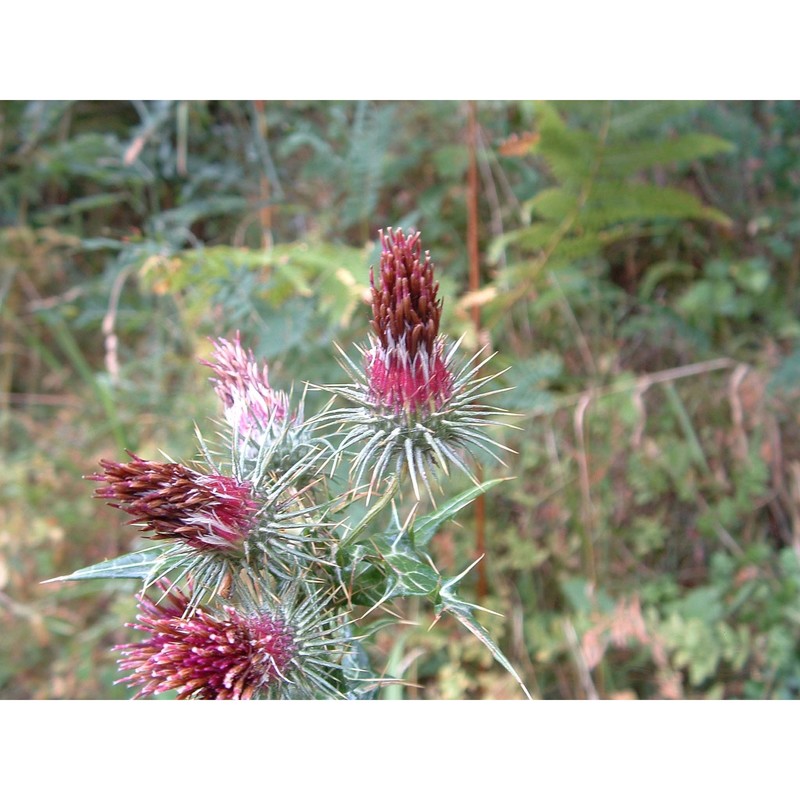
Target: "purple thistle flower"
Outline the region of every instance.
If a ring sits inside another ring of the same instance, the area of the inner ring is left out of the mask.
[[[480,371],[492,356],[481,361],[478,354],[455,372],[452,367],[459,344],[446,347],[446,339],[439,331],[442,306],[429,252],[423,258],[419,232],[409,236],[389,228],[387,233],[380,231],[382,249],[377,277],[371,270],[372,332],[369,349],[361,349],[364,364],[360,368],[343,352],[343,365],[354,383],[329,389],[354,404],[355,408],[334,409],[321,416],[322,425],[340,423],[350,427],[337,449],[340,455],[356,445],[361,445],[350,467],[357,484],[370,468],[370,494],[386,476],[407,471],[418,499],[420,479],[433,497],[429,472],[438,468],[447,473],[451,463],[475,480],[462,456],[463,450],[481,449],[499,461],[492,448],[508,449],[481,432],[501,410],[484,404],[483,399],[495,393],[482,388],[497,376],[480,376]]]
[[[260,370],[251,350],[245,351],[241,345],[239,331],[232,342],[222,338],[213,341],[215,347],[212,361],[200,361],[204,365],[210,367],[217,376],[211,379],[217,394],[222,401],[226,418],[233,429],[245,437],[249,437],[260,443],[266,438],[274,439],[279,436],[282,424],[287,420],[289,402],[285,393],[273,389],[269,384],[267,364]]]
[[[117,647],[124,654],[119,663],[120,670],[131,670],[132,674],[118,681],[140,687],[136,697],[142,697],[176,689],[178,699],[254,699],[287,682],[287,672],[298,651],[295,629],[277,612],[244,614],[227,605],[220,617],[198,608],[192,616],[185,617],[190,600],[174,587],[158,605],[142,594],[139,598],[140,612],[135,623],[127,624],[150,635],[145,641]]]
[[[149,461],[130,453],[132,462],[120,463],[105,459],[99,461],[105,473],[90,476],[91,480],[108,484],[96,490],[95,497],[112,501],[108,504],[134,517],[130,524],[141,526],[144,531],[153,531],[152,539],[166,539],[183,542],[198,550],[239,551],[250,533],[258,506],[253,496],[251,484],[220,474],[202,474],[180,464]]]

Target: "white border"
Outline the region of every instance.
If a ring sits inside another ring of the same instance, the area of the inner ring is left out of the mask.
[[[459,5],[441,0],[409,0],[399,5],[350,0],[334,2],[263,3],[229,0],[220,6],[141,0],[133,5],[76,1],[15,3],[3,9],[3,46],[0,50],[0,97],[6,99],[107,98],[254,99],[724,99],[797,98],[796,27],[788,16],[791,3],[763,0],[756,5],[732,2],[724,4],[677,0],[665,5],[626,1],[544,3],[497,0]]]

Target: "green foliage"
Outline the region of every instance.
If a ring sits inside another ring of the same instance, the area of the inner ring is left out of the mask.
[[[537,106],[538,140],[531,149],[558,184],[542,189],[522,204],[522,209],[533,221],[501,237],[495,242],[492,252],[496,258],[510,246],[525,254],[538,254],[532,265],[506,271],[505,284],[513,289],[516,282],[534,277],[546,266],[555,269],[581,259],[597,257],[611,244],[640,235],[647,230],[667,231],[679,221],[705,220],[728,226],[730,219],[718,210],[701,202],[695,195],[682,189],[641,181],[645,171],[671,164],[691,161],[732,151],[732,144],[716,136],[689,133],[673,135],[669,138],[642,138],[641,127],[629,124],[617,125],[612,102],[586,107],[595,131],[569,125],[553,105],[542,103]]]

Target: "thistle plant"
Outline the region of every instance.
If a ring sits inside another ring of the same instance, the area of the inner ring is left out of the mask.
[[[119,647],[120,682],[136,690],[136,698],[170,692],[179,699],[371,698],[394,676],[378,675],[371,665],[368,649],[370,634],[402,613],[401,598],[420,597],[431,603],[437,619],[446,612],[460,620],[519,682],[516,672],[474,616],[477,607],[458,596],[459,585],[470,566],[453,578],[440,574],[427,549],[438,528],[502,478],[480,483],[472,477],[468,454],[478,448],[497,457],[490,427],[500,410],[484,402],[491,395],[480,355],[461,361],[458,342],[450,344],[439,328],[443,310],[430,254],[422,252],[420,233],[380,232],[381,254],[377,272],[370,271],[372,316],[370,336],[356,360],[339,350],[351,383],[322,387],[332,398],[322,411],[306,420],[303,399],[293,405],[291,395],[270,386],[267,364],[260,364],[239,338],[214,340],[211,358],[200,363],[212,371],[210,381],[222,405],[219,435],[210,444],[198,430],[199,454],[197,462],[152,461],[130,452],[127,461],[104,459],[91,479],[99,484],[94,496],[125,513],[148,542],[141,549],[54,580],[136,578],[142,581],[136,620],[128,624],[138,637]],[[466,491],[440,501],[452,465],[471,476],[473,483]],[[415,497],[404,500],[404,484],[409,483]]]

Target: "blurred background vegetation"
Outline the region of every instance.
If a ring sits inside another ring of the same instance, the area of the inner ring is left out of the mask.
[[[210,353],[209,337],[236,332],[270,365],[272,383],[281,388],[343,379],[331,344],[364,340],[369,315],[364,297],[379,227],[419,228],[441,278],[447,333],[495,349],[519,430],[497,429],[496,435],[515,452],[505,469],[485,463],[484,477],[516,476],[487,495],[484,515],[464,512],[434,540],[438,564],[452,575],[474,560],[478,537],[485,536],[485,587],[473,576],[473,598],[504,616],[481,617],[537,698],[795,698],[800,692],[800,320],[800,105],[795,102],[251,102],[0,102],[0,696],[7,698],[123,698],[111,647],[136,636],[123,625],[134,617],[133,586],[92,582],[42,585],[40,581],[128,551],[139,539],[119,513],[90,498],[98,458],[122,459],[126,447],[145,457],[195,455],[194,421],[208,431],[217,403],[199,359]],[[421,625],[387,629],[371,648],[378,666],[415,684],[387,689],[388,698],[518,698],[519,690],[483,647],[459,626],[410,603],[406,614]],[[468,217],[476,203],[480,282],[470,284]]]

